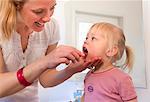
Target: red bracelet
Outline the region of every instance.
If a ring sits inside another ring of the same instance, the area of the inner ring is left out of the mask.
[[[22,68],[18,70],[17,73],[17,78],[20,84],[24,86],[28,86],[32,84],[33,83],[28,82],[24,77],[23,72],[23,68]]]

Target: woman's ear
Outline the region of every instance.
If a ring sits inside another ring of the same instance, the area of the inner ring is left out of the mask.
[[[115,56],[118,52],[118,48],[119,47],[115,46],[111,48],[108,48],[106,52],[106,56],[110,57]]]

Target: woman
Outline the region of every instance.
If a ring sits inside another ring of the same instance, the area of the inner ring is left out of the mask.
[[[59,32],[57,22],[53,19],[51,17],[53,14],[56,3],[56,0],[0,0],[0,13],[1,17],[0,22],[0,77],[1,84],[0,85],[0,97],[4,97],[0,99],[0,102],[38,102],[38,90],[37,85],[38,79],[43,87],[49,87],[57,85],[69,78],[75,73],[79,72],[83,70],[88,66],[97,62],[98,58],[93,58],[93,60],[88,61],[84,62],[84,55],[79,51],[74,48],[66,46],[60,46],[56,48],[59,38]],[[56,71],[55,67],[62,63],[70,64],[70,60],[73,63],[80,62],[81,67],[73,67],[69,66],[64,70],[60,71]],[[5,98],[4,96],[9,96]]]

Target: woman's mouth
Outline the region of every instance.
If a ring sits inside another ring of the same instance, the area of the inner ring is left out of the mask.
[[[35,21],[35,25],[38,27],[43,27],[44,25],[44,23],[36,22]]]

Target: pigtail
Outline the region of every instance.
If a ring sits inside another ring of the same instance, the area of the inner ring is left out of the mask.
[[[13,2],[13,0],[0,0],[0,16],[1,14],[0,23],[0,34],[1,40],[9,40],[13,31],[14,31],[16,24],[16,8]]]
[[[126,55],[126,59],[124,65],[125,65],[124,68],[128,68],[130,73],[131,69],[132,71],[134,59],[134,55],[132,50],[129,46],[125,46]]]

